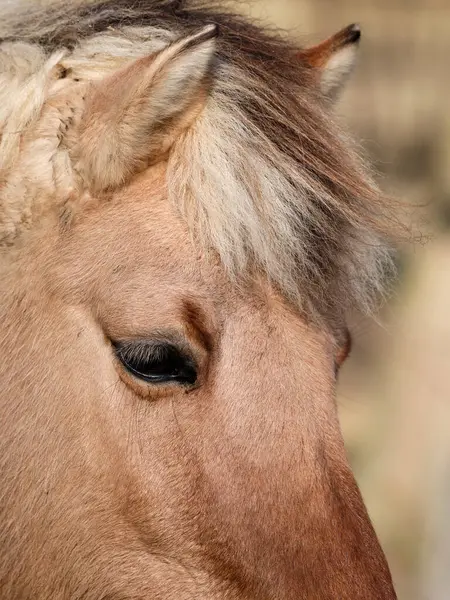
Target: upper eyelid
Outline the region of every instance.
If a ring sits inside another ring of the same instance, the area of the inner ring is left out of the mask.
[[[110,338],[113,346],[130,344],[128,345],[133,346],[140,344],[145,345],[158,344],[162,345],[166,344],[171,345],[182,351],[184,350],[189,351],[191,345],[184,335],[180,332],[167,330],[154,330],[143,335],[124,336],[123,338]]]

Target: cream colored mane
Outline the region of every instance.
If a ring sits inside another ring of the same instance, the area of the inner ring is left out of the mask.
[[[47,10],[33,8],[29,3],[0,8],[0,185],[0,245],[11,245],[51,210],[76,220],[77,211],[93,196],[80,175],[72,149],[75,143],[71,126],[88,86],[136,59],[159,50],[184,33],[212,22],[220,24],[215,81],[205,108],[192,127],[175,142],[169,155],[167,177],[170,201],[177,205],[202,243],[215,249],[231,274],[243,277],[255,267],[263,271],[290,298],[313,314],[323,316],[355,306],[369,307],[375,294],[381,288],[390,265],[383,234],[390,227],[383,202],[368,173],[332,121],[329,108],[311,82],[308,68],[293,56],[299,49],[235,17],[203,9],[199,2],[147,1],[145,9],[129,9],[124,2],[94,2],[70,9],[68,3],[55,3]]]

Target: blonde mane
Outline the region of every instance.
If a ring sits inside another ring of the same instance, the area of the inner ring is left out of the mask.
[[[27,2],[0,7],[0,245],[13,245],[18,236],[50,209],[62,214],[80,203],[84,191],[76,179],[67,141],[70,134],[71,103],[79,86],[99,79],[137,58],[156,51],[183,34],[213,22],[220,28],[214,86],[205,108],[192,127],[175,142],[169,157],[167,179],[170,200],[177,206],[202,244],[215,249],[232,276],[244,277],[255,270],[263,271],[288,298],[314,316],[325,317],[353,308],[369,308],[385,282],[391,263],[385,240],[390,228],[389,210],[366,169],[330,117],[329,110],[313,83],[309,68],[295,57],[298,47],[236,16],[206,8],[197,0],[140,0],[132,4],[124,0],[110,0],[69,6],[69,2],[55,2],[45,10]],[[66,98],[67,111],[61,109],[61,98]]]

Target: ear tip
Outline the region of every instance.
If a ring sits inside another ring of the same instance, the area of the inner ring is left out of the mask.
[[[212,23],[207,25],[203,28],[203,30],[199,33],[199,37],[201,37],[201,40],[204,41],[218,37],[219,33],[219,28],[218,24]]]
[[[350,25],[344,30],[344,31],[347,43],[351,43],[353,44],[358,43],[360,39],[362,34],[360,25],[358,23],[354,23]]]
[[[181,38],[179,44],[182,51],[191,50],[205,46],[209,46],[213,52],[215,45],[215,41],[219,32],[219,27],[215,24],[208,24],[187,37]]]

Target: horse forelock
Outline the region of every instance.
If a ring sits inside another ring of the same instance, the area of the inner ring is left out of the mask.
[[[329,112],[316,91],[307,66],[294,57],[298,48],[237,16],[205,9],[202,2],[141,0],[130,6],[123,0],[112,0],[104,2],[88,2],[69,9],[67,2],[51,4],[48,10],[15,7],[13,16],[2,8],[0,59],[0,244],[12,243],[19,231],[37,219],[49,206],[62,210],[83,193],[68,151],[70,123],[85,84],[99,79],[139,57],[159,50],[173,39],[213,22],[220,27],[214,82],[206,107],[193,125],[175,142],[168,161],[167,180],[170,199],[177,205],[202,243],[216,250],[231,275],[241,277],[261,269],[290,300],[317,318],[355,307],[369,308],[384,284],[391,262],[385,239],[390,234],[391,218],[389,206],[371,179],[370,173],[329,116]]]

